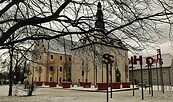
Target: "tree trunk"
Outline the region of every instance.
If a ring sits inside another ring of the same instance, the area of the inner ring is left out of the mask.
[[[34,83],[33,83],[29,86],[28,95],[28,96],[32,96],[32,92],[34,91]]]
[[[12,70],[13,66],[12,63],[13,65],[13,46],[12,44],[10,50],[9,48],[10,59],[10,63],[9,76],[9,91],[8,96],[12,96],[12,88],[13,78],[13,74]]]

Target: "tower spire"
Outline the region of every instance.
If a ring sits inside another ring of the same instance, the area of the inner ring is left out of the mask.
[[[102,9],[101,11],[102,6],[100,2],[98,2],[97,9],[96,18],[95,27],[96,29],[100,29],[104,30],[105,28],[104,22],[103,19],[103,14]]]

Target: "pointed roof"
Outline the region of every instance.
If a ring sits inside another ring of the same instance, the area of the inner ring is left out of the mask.
[[[86,38],[82,38],[80,39],[72,50],[73,50],[87,46],[93,44],[99,44],[107,46],[121,49],[128,50],[126,47],[119,38],[115,37],[113,34],[109,34],[109,36],[106,36],[102,35],[101,38],[96,37],[92,36]]]
[[[103,19],[103,13],[101,9],[101,7],[102,7],[100,2],[98,2],[97,9],[96,18],[95,27],[96,29],[100,29],[104,30],[105,29],[105,25]]]
[[[93,44],[99,44],[108,46],[122,49],[127,50],[128,50],[125,45],[124,45],[120,39],[113,35],[115,34],[111,33],[109,35],[105,35],[102,33],[98,31],[93,32],[95,33],[90,34],[90,36],[84,37],[79,40],[76,45],[73,49],[73,50],[76,49],[87,46]],[[103,13],[101,9],[101,7],[102,7],[100,2],[99,1],[97,6],[96,19],[97,17],[95,24],[95,29],[102,30],[105,32],[106,32],[105,25],[103,19]]]

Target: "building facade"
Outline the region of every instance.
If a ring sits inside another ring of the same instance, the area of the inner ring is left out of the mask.
[[[34,48],[34,52],[32,56],[32,60],[33,62],[31,63],[29,79],[30,83],[32,81],[43,81],[47,82],[51,81],[61,83],[59,82],[66,81],[71,81],[71,61],[72,63],[71,59],[72,55],[71,54],[71,50],[70,50],[72,46],[71,41],[62,39],[57,40],[55,39],[47,41],[46,40],[38,41]]]
[[[151,72],[152,78],[151,80],[153,85],[161,85],[162,81],[162,75],[163,77],[163,84],[168,86],[172,85],[173,81],[173,74],[172,76],[173,70],[173,56],[171,56],[171,55],[167,53],[168,54],[162,54],[162,62],[163,60],[162,70],[161,67],[158,62],[153,63],[151,67]],[[132,68],[129,69],[130,81],[132,82],[133,80],[134,84],[142,83],[141,82],[141,70],[139,64],[138,65],[134,65],[133,71],[133,75],[134,77],[132,80]],[[143,81],[144,83],[149,84],[149,76],[150,70],[148,68],[147,64],[145,64],[146,57],[143,57],[143,68],[142,66]],[[152,58],[157,59],[157,56],[151,56]]]
[[[102,63],[103,59],[102,56],[107,53],[112,55],[115,56],[111,59],[115,62],[111,64],[108,69],[110,78],[112,75],[112,81],[115,82],[125,81],[129,81],[128,56],[128,50],[121,41],[121,40],[115,37],[112,33],[108,35],[102,35],[104,34],[98,31],[97,31],[90,35],[92,36],[83,37],[77,42],[76,42],[74,47],[72,43],[72,42],[67,40],[61,39],[56,39],[47,41],[43,40],[42,41],[38,41],[34,49],[35,51],[32,58],[34,62],[32,62],[30,71],[31,73],[29,76],[30,83],[32,81],[52,81],[60,83],[60,82],[65,81],[72,81],[73,83],[86,82],[92,82],[95,86],[97,82],[106,82],[106,65]],[[101,8],[101,3],[99,2],[97,7],[96,19],[95,26],[96,30],[101,30],[105,32],[107,31],[104,24],[103,18],[103,14]],[[89,37],[89,40],[86,39]]]
[[[116,38],[112,33],[108,35],[104,35],[104,33],[97,31],[91,34],[86,37],[81,38],[77,43],[76,45],[72,50],[72,58],[73,62],[72,67],[72,81],[73,83],[86,82],[92,82],[92,84],[96,85],[97,82],[106,82],[106,66],[107,65],[103,64],[103,60],[102,56],[105,54],[109,54],[114,56],[115,57],[111,59],[114,60],[114,64],[113,62],[111,66],[110,64],[108,69],[109,73],[109,80],[111,80],[111,76],[112,76],[112,80],[113,82],[122,81],[128,81],[128,60],[128,50],[123,44],[120,39]],[[99,30],[103,30],[101,31],[106,32],[105,25],[103,19],[103,14],[101,8],[101,3],[99,2],[97,6],[96,20],[95,25],[95,29]],[[91,40],[86,40],[86,39],[90,39]]]
[[[114,64],[113,62],[111,66],[109,63],[109,69],[108,67],[109,75],[109,82],[111,79],[111,75],[112,77],[112,81],[115,82],[125,81],[129,81],[128,74],[128,68],[127,64],[128,52],[126,49],[122,49],[109,46],[100,44],[93,44],[94,47],[95,45],[95,50],[89,45],[84,47],[72,49],[73,56],[72,57],[73,61],[72,68],[72,81],[73,83],[86,82],[92,82],[94,85],[99,82],[106,82],[106,66],[103,62],[103,60],[102,56],[106,53],[108,53],[114,56],[115,57],[111,60],[114,60]],[[112,72],[111,70],[112,68]]]

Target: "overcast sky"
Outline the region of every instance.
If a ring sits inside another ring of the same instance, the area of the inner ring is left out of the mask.
[[[171,41],[167,40],[166,42],[159,44],[157,44],[157,45],[153,47],[149,47],[146,49],[140,52],[138,52],[138,54],[131,53],[129,50],[129,57],[136,55],[141,55],[145,57],[146,56],[150,56],[158,54],[157,53],[157,51],[155,50],[160,49],[161,50],[161,54],[170,53],[173,57],[173,44],[171,44]]]
[[[151,55],[155,55],[156,53],[156,49],[161,49],[161,53],[171,53],[169,54],[173,55],[173,45],[172,47],[173,44],[171,44],[170,40],[166,39],[168,40],[159,40],[162,41],[157,43],[160,43],[156,45],[158,46],[154,45],[154,47],[149,47],[144,50],[140,52],[138,52],[138,55],[148,56]],[[157,11],[161,10],[161,8],[157,8],[157,6],[156,5],[152,5],[155,6],[151,8],[154,9],[151,11],[155,12],[159,12]],[[165,35],[168,35],[168,29],[164,29],[166,28],[168,28],[164,26],[160,27],[166,31],[162,33]],[[129,52],[129,56],[133,56],[135,54],[133,54]],[[3,7],[0,7],[0,11],[1,9]],[[74,37],[73,41],[75,39]],[[154,2],[153,4],[155,4]]]

